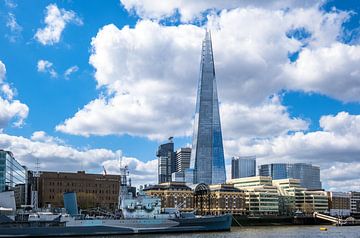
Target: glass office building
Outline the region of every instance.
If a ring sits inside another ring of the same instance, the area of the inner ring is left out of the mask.
[[[281,179],[291,178],[295,179],[299,179],[301,187],[313,190],[317,190],[323,188],[320,179],[320,168],[311,164],[301,163],[288,164],[284,163],[275,163],[271,164],[266,164],[259,166],[259,176],[271,176],[274,180]]]
[[[26,201],[27,191],[26,192],[27,178],[27,171],[25,167],[21,165],[14,157],[10,151],[0,150],[0,192],[9,191],[15,191],[15,198],[17,202],[17,206],[19,206]]]
[[[233,157],[232,160],[232,165],[231,169],[232,173],[232,179],[238,178],[251,177],[256,176],[256,156],[239,156],[237,157]]]
[[[162,144],[159,147],[157,151],[156,155],[158,158],[158,183],[170,182],[171,180],[171,176],[173,172],[176,172],[176,155],[174,151],[174,143],[170,140],[168,143]]]
[[[226,182],[223,144],[219,110],[219,105],[217,91],[212,45],[210,32],[208,30],[202,45],[202,51],[200,67],[200,77],[198,87],[194,127],[190,166],[191,170],[187,171],[193,171],[193,183],[217,184]]]

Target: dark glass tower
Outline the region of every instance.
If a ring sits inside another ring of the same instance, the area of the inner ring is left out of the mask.
[[[193,137],[191,156],[190,170],[186,171],[187,177],[186,182],[213,184],[224,183],[226,180],[222,134],[219,111],[219,107],[215,74],[214,62],[211,38],[211,34],[208,30],[202,45],[202,52],[200,66],[200,77],[198,87]]]

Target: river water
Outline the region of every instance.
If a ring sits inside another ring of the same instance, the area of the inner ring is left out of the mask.
[[[233,227],[230,232],[222,232],[200,233],[187,233],[183,234],[179,233],[174,234],[148,235],[136,235],[128,236],[131,238],[216,238],[251,238],[255,237],[258,238],[298,238],[327,237],[333,237],[360,238],[360,226],[349,226],[345,227],[327,226],[260,226],[258,227]],[[329,230],[325,231],[320,231],[320,227],[325,227]],[[121,238],[125,236],[110,236],[113,237],[117,237]]]

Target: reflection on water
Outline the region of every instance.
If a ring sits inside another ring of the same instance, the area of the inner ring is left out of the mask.
[[[320,231],[320,226],[258,226],[260,227],[233,227],[231,232],[222,232],[200,233],[187,233],[165,234],[141,235],[137,235],[127,236],[125,237],[138,238],[216,238],[246,238],[250,237],[281,238],[293,238],[331,237],[360,238],[360,226],[345,227],[327,226],[321,226],[322,227],[326,227],[329,229],[326,231]],[[110,237],[114,238],[117,237],[122,238],[126,236],[106,236],[106,238]],[[105,236],[100,236],[97,238],[104,237]]]

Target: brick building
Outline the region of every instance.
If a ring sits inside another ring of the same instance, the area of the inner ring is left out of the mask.
[[[76,192],[77,196],[77,200],[79,208],[84,209],[98,207],[112,210],[116,208],[118,203],[119,187],[120,175],[87,174],[83,171],[78,171],[77,173],[61,172],[41,172],[39,180],[39,207],[46,207],[49,203],[53,207],[63,207],[63,192]]]

